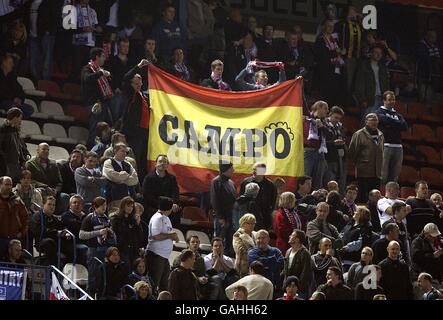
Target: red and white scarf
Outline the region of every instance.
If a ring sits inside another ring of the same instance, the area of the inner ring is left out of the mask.
[[[283,213],[287,218],[293,229],[300,229],[300,231],[303,227],[303,224],[299,216],[294,210],[290,210],[285,208],[282,208]]]
[[[103,75],[97,80],[97,81],[101,94],[104,99],[108,99],[112,97],[113,95],[112,88],[107,78]],[[91,60],[88,64],[89,68],[94,72],[98,72],[101,68],[98,66]]]
[[[344,61],[343,59],[337,51],[339,48],[337,37],[332,34],[331,35],[325,34],[323,36],[325,44],[329,51],[333,51],[335,53],[336,57],[331,59],[331,63],[335,65],[337,67],[343,66],[344,65]]]
[[[213,72],[211,74],[211,79],[218,84],[220,90],[224,90],[225,91],[230,90],[230,85],[223,81],[221,74],[220,77]]]
[[[257,60],[255,60],[255,67],[261,69],[268,68],[272,68],[274,67],[280,69],[284,69],[284,64],[285,63],[276,61],[272,62],[268,62]]]

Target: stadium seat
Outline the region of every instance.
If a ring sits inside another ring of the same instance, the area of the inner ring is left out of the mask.
[[[346,130],[347,134],[351,135],[358,130],[359,130],[359,122],[356,118],[348,116],[344,116],[346,117],[343,117],[342,122],[343,125]]]
[[[78,141],[78,143],[86,144],[86,142],[88,138],[89,133],[88,129],[82,127],[74,126],[70,126],[68,130],[68,137],[77,141]]]
[[[66,111],[65,113],[66,115],[74,117],[76,121],[87,124],[89,121],[89,114],[85,107],[84,107],[80,105],[69,105],[66,107]]]
[[[436,137],[438,142],[442,143],[443,141],[443,127],[438,127],[436,130]]]
[[[23,77],[17,77],[18,84],[19,83],[22,87],[22,88],[26,95],[34,96],[39,97],[44,97],[46,96],[46,92],[45,91],[37,90],[36,89],[33,83],[30,79]]]
[[[436,142],[436,138],[435,134],[433,130],[430,126],[421,124],[414,124],[412,127],[412,134],[420,140],[424,140],[426,142]]]
[[[407,109],[406,104],[402,103],[404,102],[397,101],[395,106],[394,109],[399,113],[406,118],[405,115],[409,113],[408,112]]]
[[[56,142],[60,143],[73,144],[77,144],[79,140],[73,139],[68,137],[64,128],[64,127],[58,124],[50,123],[45,123],[43,126],[43,133],[46,135],[53,137]]]
[[[404,140],[414,142],[419,140],[420,139],[416,136],[412,134],[412,128],[410,127],[409,126],[408,130],[404,131],[401,132],[401,138]]]
[[[433,186],[434,187],[442,187],[443,185],[443,179],[442,175],[440,171],[434,168],[430,168],[426,167],[425,168],[421,168],[420,173],[420,175],[421,179],[427,181],[429,185]]]
[[[48,119],[49,117],[49,115],[39,112],[37,105],[35,101],[30,99],[25,99],[24,103],[32,106],[34,110],[33,115],[32,113],[31,118],[40,119]]]
[[[22,120],[20,137],[25,138],[29,138],[33,140],[39,140],[47,142],[53,141],[53,139],[51,136],[43,135],[40,128],[38,124],[33,121],[26,120]]]
[[[416,196],[415,189],[411,187],[401,187],[400,197],[404,199],[406,199],[411,196]]]
[[[204,251],[206,252],[210,252],[212,249],[211,243],[209,237],[206,233],[200,231],[192,230],[188,230],[186,234],[186,238],[188,239],[191,235],[199,236],[198,237],[200,241],[200,245],[199,248]]]
[[[417,169],[413,167],[403,165],[400,172],[399,181],[400,184],[406,184],[413,185],[419,180],[420,180],[419,174]]]
[[[26,142],[27,149],[31,155],[33,157],[37,155],[37,150],[38,146],[37,144],[27,143]]]
[[[427,113],[430,112],[430,108],[428,108],[425,104],[417,102],[409,102],[407,107],[408,113],[410,116],[414,116],[417,118],[419,118],[421,114]]]
[[[426,146],[422,145],[423,146],[417,146],[416,150],[418,151],[416,152],[422,153],[425,157],[427,162],[431,164],[439,165],[443,165],[443,160],[441,160],[440,155],[434,148],[430,146]]]
[[[56,146],[50,146],[50,154],[49,158],[50,158],[57,161],[58,160],[65,160],[69,159],[69,154],[67,150],[65,148]]]
[[[59,103],[45,100],[40,103],[41,112],[45,113],[51,116],[51,118],[55,119],[55,120],[72,122],[75,120],[74,117],[65,115],[62,107]]]
[[[82,93],[81,86],[77,84],[73,83],[65,83],[63,86],[63,93],[69,96],[71,100],[76,101],[82,101]]]
[[[434,125],[442,124],[443,126],[443,108],[440,107],[442,106],[437,105],[429,107],[427,112],[425,112],[421,113],[419,118],[424,121],[432,123]]]
[[[178,229],[174,228],[173,228],[172,232],[176,232],[179,239],[179,241],[178,242],[174,241],[173,243],[176,248],[181,249],[186,249],[187,247],[186,241],[182,231]]]
[[[88,271],[84,265],[78,264],[73,265],[72,263],[68,263],[64,266],[63,270],[63,274],[64,274],[69,278],[76,284],[79,286],[85,286],[87,285],[88,277]],[[74,286],[71,284],[65,279],[64,279],[62,284],[65,290],[74,289]]]
[[[50,80],[39,80],[38,83],[37,89],[38,87],[38,89],[46,92],[48,96],[58,99],[69,100],[70,96],[62,92],[59,85],[55,82]]]

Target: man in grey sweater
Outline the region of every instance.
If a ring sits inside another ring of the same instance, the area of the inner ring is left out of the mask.
[[[101,195],[101,189],[105,187],[107,181],[105,177],[103,177],[101,172],[96,168],[98,160],[98,155],[94,152],[86,152],[85,159],[85,163],[82,167],[75,169],[75,178],[77,193],[82,196],[86,204],[92,203],[93,199]]]

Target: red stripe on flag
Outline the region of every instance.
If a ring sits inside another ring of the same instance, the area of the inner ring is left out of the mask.
[[[176,177],[180,192],[209,192],[212,179],[219,175],[218,171],[203,168],[199,168],[175,164],[169,164],[167,171]],[[286,190],[288,191],[295,192],[296,188],[296,177],[267,175],[266,177],[274,181],[278,176],[284,179],[286,183]],[[251,176],[252,174],[237,173],[235,172],[232,179],[239,191],[241,182],[246,178]],[[148,163],[148,172],[154,171],[155,166],[155,161],[149,160]]]
[[[150,64],[148,69],[149,87],[150,90],[159,90],[166,93],[192,99],[200,102],[223,107],[250,108],[260,108],[276,106],[289,106],[302,107],[302,97],[301,95],[303,82],[302,78],[287,81],[279,85],[267,89],[247,92],[238,92],[215,90],[210,88],[206,88],[190,83],[183,81],[160,69]]]

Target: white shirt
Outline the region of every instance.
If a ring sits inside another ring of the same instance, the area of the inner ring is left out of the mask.
[[[158,240],[154,240],[153,237],[162,233],[166,233],[167,234],[172,233],[172,225],[170,219],[166,216],[157,211],[152,217],[149,223],[149,234],[148,241],[147,250],[151,251],[160,256],[168,260],[173,248],[173,239]]]
[[[228,299],[232,300],[233,298],[234,290],[237,286],[241,285],[247,288],[248,294],[248,300],[272,300],[273,296],[273,290],[274,288],[272,282],[263,276],[262,275],[252,274],[254,275],[249,275],[242,278],[236,282],[227,287],[225,291]]]
[[[379,199],[377,203],[377,209],[379,217],[380,222],[380,226],[383,226],[384,223],[389,220],[394,216],[386,212],[387,208],[392,206],[395,202],[400,201],[399,199],[390,199],[385,197],[380,199]],[[405,218],[401,221],[406,224],[406,218]]]
[[[204,259],[205,267],[206,271],[212,269],[215,262],[212,251],[211,253],[205,256]],[[234,269],[235,265],[234,264],[234,260],[231,258],[224,255],[223,256],[223,262],[228,268],[233,269]],[[219,274],[223,279],[225,275],[223,268],[219,273]]]

